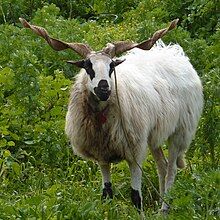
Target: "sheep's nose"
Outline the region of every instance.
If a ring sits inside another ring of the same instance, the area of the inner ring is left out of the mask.
[[[107,92],[109,90],[109,86],[107,81],[105,80],[100,80],[98,84],[98,88],[103,92]]]
[[[101,101],[105,101],[109,98],[111,91],[109,90],[109,86],[107,80],[100,80],[98,84],[98,87],[96,87],[95,86],[94,91],[97,96]]]

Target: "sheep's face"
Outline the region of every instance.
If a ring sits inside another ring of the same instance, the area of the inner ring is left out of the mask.
[[[114,64],[112,60],[108,56],[101,54],[91,54],[88,59],[85,60],[84,67],[89,78],[88,83],[88,88],[92,93],[96,95],[99,100],[103,101],[107,101],[111,93],[112,83],[111,76],[114,68]]]
[[[92,53],[84,60],[79,61],[72,63],[79,67],[83,68],[86,72],[88,77],[88,87],[89,91],[93,93],[100,101],[106,101],[108,100],[111,93],[112,85],[113,81],[112,78],[112,74],[114,70],[115,67],[124,61],[118,60],[113,60],[107,55],[103,53]]]

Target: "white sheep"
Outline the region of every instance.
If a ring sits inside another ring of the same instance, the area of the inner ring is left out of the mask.
[[[173,183],[178,168],[184,168],[184,154],[190,144],[195,132],[202,111],[203,103],[202,85],[196,72],[179,45],[173,45],[165,46],[161,41],[149,50],[158,39],[176,26],[177,20],[173,21],[168,28],[158,31],[148,40],[140,44],[128,42],[120,42],[109,44],[102,51],[96,52],[92,51],[88,45],[76,43],[67,43],[50,37],[44,28],[31,25],[24,19],[20,19],[24,27],[31,29],[46,40],[53,49],[60,50],[70,48],[86,59],[68,62],[82,68],[77,77],[71,92],[66,120],[66,133],[76,154],[88,159],[98,162],[101,169],[103,180],[103,197],[113,196],[111,185],[110,172],[111,163],[127,160],[131,174],[131,200],[138,209],[142,209],[141,182],[142,171],[141,166],[146,156],[148,146],[156,162],[157,166],[161,197],[169,190]],[[168,159],[167,161],[160,146],[168,139]],[[129,50],[131,51],[118,60],[112,60],[116,55]],[[167,211],[169,206],[163,201],[162,210]],[[117,85],[114,76],[114,70],[117,77]]]

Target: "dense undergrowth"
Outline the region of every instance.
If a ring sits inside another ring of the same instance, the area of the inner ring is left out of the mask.
[[[181,18],[178,28],[162,39],[167,43],[179,43],[184,49],[201,78],[204,86],[205,106],[196,137],[187,154],[188,167],[179,173],[175,185],[165,200],[170,202],[172,209],[167,219],[218,219],[220,215],[220,184],[219,161],[220,156],[219,141],[219,129],[220,65],[220,35],[217,5],[217,1],[190,0],[186,1],[140,1],[132,0],[123,2],[117,0],[111,1],[30,1],[7,0],[0,3],[0,155],[0,219],[138,219],[138,214],[131,204],[129,183],[130,175],[125,162],[112,166],[115,198],[112,200],[101,201],[101,175],[96,164],[89,161],[85,161],[73,155],[64,133],[65,114],[67,110],[68,97],[73,76],[79,71],[66,64],[66,60],[80,58],[71,51],[55,52],[41,39],[28,30],[21,28],[17,17],[22,16],[36,25],[44,26],[52,36],[70,42],[86,42],[93,48],[97,50],[101,48],[108,42],[128,39],[139,42],[149,37],[155,30],[167,26],[168,22],[177,17]],[[143,194],[145,215],[149,219],[161,219],[157,212],[160,206],[158,196],[148,179],[158,188],[158,182],[154,163],[150,155],[144,165],[144,170],[147,176],[143,176]]]

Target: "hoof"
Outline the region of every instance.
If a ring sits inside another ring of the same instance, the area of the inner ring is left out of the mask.
[[[162,207],[159,211],[162,215],[167,215],[169,213],[170,207],[170,206],[165,203],[164,204],[163,202]]]
[[[138,210],[139,211],[141,211],[141,198],[138,190],[133,190],[135,189],[131,188],[131,199],[133,203]]]
[[[110,182],[106,182],[105,184],[104,182],[104,186],[102,195],[102,199],[106,199],[108,195],[112,200],[113,196],[113,192],[111,186],[112,186]]]

